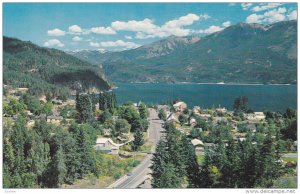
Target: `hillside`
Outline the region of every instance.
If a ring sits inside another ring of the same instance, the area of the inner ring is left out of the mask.
[[[100,68],[87,62],[80,60],[73,56],[69,55],[62,51],[40,47],[29,42],[7,37],[3,37],[3,57],[4,61],[3,66],[3,80],[4,84],[13,86],[14,87],[28,87],[30,92],[35,95],[39,96],[47,93],[51,93],[55,96],[68,95],[71,90],[79,89],[85,91],[94,89],[95,90],[105,90],[110,88],[110,87],[104,76]]]
[[[166,39],[131,50],[98,55],[98,64],[102,64],[106,75],[110,79],[114,81],[129,82],[214,82],[237,83],[296,83],[297,77],[297,21],[286,21],[268,25],[240,23],[229,27],[225,29],[202,38],[192,37],[185,37],[181,38],[172,36]]]

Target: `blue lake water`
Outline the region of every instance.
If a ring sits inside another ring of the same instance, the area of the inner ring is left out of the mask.
[[[297,85],[238,85],[216,84],[176,84],[144,83],[116,83],[118,88],[112,90],[117,94],[118,103],[122,103],[130,101],[135,102],[142,101],[146,103],[153,103],[158,104],[162,102],[176,99],[180,99],[186,102],[189,107],[198,106],[205,108],[217,107],[220,105],[225,107],[230,110],[232,110],[232,106],[235,98],[239,96],[248,96],[250,107],[256,111],[262,111],[267,110],[284,112],[287,107],[297,108]]]

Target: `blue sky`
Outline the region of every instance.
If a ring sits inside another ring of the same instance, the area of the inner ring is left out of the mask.
[[[193,35],[204,36],[224,29],[239,22],[258,23],[268,24],[280,21],[295,19],[297,18],[297,4],[263,3],[152,3],[43,3],[3,3],[3,32],[5,36],[14,37],[23,40],[29,40],[38,45],[65,50],[99,49],[100,50],[119,50],[130,49],[162,39],[171,35],[182,36]]]

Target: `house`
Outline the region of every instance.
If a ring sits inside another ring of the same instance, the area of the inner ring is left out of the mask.
[[[252,113],[244,114],[244,117],[248,120],[253,121],[257,121],[255,122],[260,121],[261,121],[265,120],[265,116],[263,112],[256,112]]]
[[[65,105],[75,105],[76,103],[76,101],[72,99],[68,99],[67,101],[62,104]],[[95,106],[98,107],[100,106]]]
[[[189,122],[190,126],[194,127],[195,125],[196,127],[197,123],[196,119],[192,117],[193,118],[190,118]]]
[[[18,88],[17,91],[23,94],[27,92],[28,92],[28,88]]]
[[[216,112],[221,113],[226,113],[227,111],[227,110],[224,106],[222,109],[219,105],[219,108],[216,109]]]
[[[62,100],[54,99],[53,98],[52,103],[58,105],[62,105],[63,104]]]
[[[187,108],[187,104],[181,101],[178,102],[173,105],[173,109],[174,108],[176,112],[181,112]]]
[[[168,124],[169,123],[173,123],[176,128],[181,126],[179,121],[178,118],[179,115],[175,113],[170,113],[166,120]]]
[[[194,114],[199,116],[201,113],[201,108],[198,106],[194,106],[192,110],[192,111]]]
[[[262,112],[254,112],[255,118],[258,120],[265,120],[266,117],[264,113]]]
[[[60,124],[60,123],[63,119],[63,117],[61,116],[55,116],[51,115],[53,116],[48,116],[47,119],[48,124],[49,123],[56,124]]]
[[[29,120],[27,123],[27,127],[31,128],[32,127],[35,125],[35,121],[33,120]]]
[[[196,153],[202,153],[204,150],[204,144],[201,140],[197,139],[193,139],[192,141],[191,139],[191,142],[195,148]]]
[[[199,116],[200,118],[205,120],[209,120],[210,117],[211,119],[211,115],[209,114],[199,114]]]
[[[95,148],[97,151],[101,151],[111,154],[118,154],[119,151],[119,147],[125,144],[117,144],[113,142],[110,138],[97,138]]]

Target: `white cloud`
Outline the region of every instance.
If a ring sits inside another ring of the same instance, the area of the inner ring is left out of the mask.
[[[260,23],[262,18],[264,17],[262,15],[252,14],[250,15],[246,18],[246,22],[249,23]]]
[[[47,41],[44,43],[44,46],[48,47],[55,46],[62,47],[65,45],[62,43],[57,39],[52,39]]]
[[[252,3],[242,3],[241,5],[243,10],[247,10],[254,4]]]
[[[157,36],[155,35],[150,35],[152,34],[149,35],[141,32],[137,32],[135,36],[135,38],[139,39],[143,39],[154,38]]]
[[[47,33],[49,36],[64,36],[65,35],[65,31],[63,31],[57,28],[56,28],[52,30],[48,30]]]
[[[116,30],[115,32],[111,27],[92,27],[90,31],[97,34],[116,34]]]
[[[261,3],[261,4],[252,8],[251,10],[255,12],[258,12],[270,9],[275,8],[283,4],[281,3]]]
[[[229,21],[227,21],[221,24],[223,25],[221,26],[225,27],[229,27],[231,24],[231,22]]]
[[[272,23],[276,22],[283,21],[287,18],[285,14],[286,12],[286,8],[283,8],[279,7],[281,8],[271,10],[266,12],[262,14],[252,14],[247,17],[246,20],[247,23]]]
[[[78,34],[82,32],[82,30],[80,26],[76,25],[71,25],[73,26],[69,26],[69,32],[72,34]]]
[[[191,29],[186,29],[182,27],[186,26],[191,25],[196,21],[203,20],[205,20],[211,17],[210,16],[206,14],[197,15],[195,14],[189,13],[188,15],[182,16],[177,19],[172,20],[168,21],[164,24],[161,26],[155,25],[151,19],[145,18],[146,19],[140,21],[132,20],[126,22],[122,21],[118,21],[112,22],[111,26],[114,30],[119,31],[123,30],[126,31],[130,31],[137,32],[135,37],[139,39],[143,39],[157,37],[161,37],[159,38],[166,37],[172,35],[181,36],[185,36],[189,35],[192,31]]]
[[[125,35],[125,38],[130,40],[133,39],[132,36]]]
[[[148,33],[152,33],[159,27],[155,25],[154,25],[152,20],[145,18],[145,19],[141,21],[131,20],[126,22],[122,21],[116,21],[111,23],[112,28],[118,31],[122,30],[127,31],[134,31],[138,32],[139,31]]]
[[[140,45],[133,42],[125,42],[122,40],[116,40],[118,41],[114,41],[98,42],[100,43],[96,42],[90,42],[90,46],[95,47],[125,47],[127,49],[131,49],[139,47]]]
[[[76,36],[71,39],[74,41],[81,41],[83,39],[81,37],[77,36]]]
[[[93,47],[100,47],[100,44],[96,42],[89,42],[89,45]]]
[[[204,33],[209,34],[223,30],[225,28],[223,28],[219,26],[211,25],[213,26],[211,26],[203,31]]]
[[[188,14],[184,16],[182,16],[178,19],[173,20],[169,21],[164,24],[164,27],[169,28],[178,28],[182,26],[191,25],[196,21],[197,21],[201,18],[207,19],[210,17],[207,14],[198,16],[199,15],[194,14],[190,14],[192,13]]]
[[[286,8],[278,8],[276,11],[276,9],[263,13],[264,17],[263,21],[266,22],[271,23],[285,20],[285,16],[284,13],[286,12]]]
[[[290,12],[287,16],[289,20],[296,20],[297,18],[297,10],[294,10]]]

